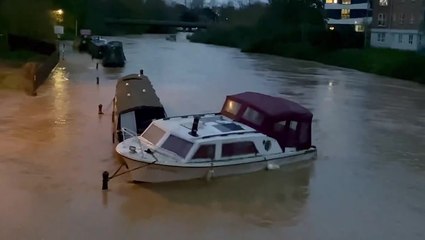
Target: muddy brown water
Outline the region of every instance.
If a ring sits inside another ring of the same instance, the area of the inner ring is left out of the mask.
[[[187,42],[181,34],[176,42],[166,41],[164,34],[110,38],[123,41],[128,63],[124,69],[95,69],[95,62],[87,55],[75,53],[67,46],[64,59],[56,69],[48,83],[40,88],[37,97],[26,96],[15,91],[0,90],[0,239],[288,239],[319,240],[396,239],[425,240],[425,87],[414,83],[314,63],[258,54],[244,54],[235,49]],[[112,172],[118,167],[111,140],[110,104],[113,97],[116,79],[124,74],[137,73],[141,67],[149,77],[169,115],[219,111],[226,95],[244,91],[255,91],[288,98],[301,103],[314,112],[314,143],[318,148],[318,159],[312,163],[240,176],[219,179],[207,184],[203,181],[161,184],[132,184],[126,175],[110,181],[108,192],[101,192],[101,173],[105,170]],[[97,104],[104,104],[105,115],[97,116]],[[96,76],[100,76],[100,86],[96,85]]]

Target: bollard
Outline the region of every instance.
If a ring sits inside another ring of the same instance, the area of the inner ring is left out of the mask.
[[[96,77],[96,84],[99,85],[99,77]]]
[[[96,63],[96,69],[98,69],[98,67],[99,63]]]
[[[141,69],[139,73],[141,74],[139,75],[143,75],[144,73],[143,69]]]
[[[109,173],[110,172],[104,171],[102,175],[103,180],[102,183],[102,190],[108,190]]]
[[[103,105],[101,104],[99,104],[98,107],[98,113],[99,115],[103,114],[102,109]]]

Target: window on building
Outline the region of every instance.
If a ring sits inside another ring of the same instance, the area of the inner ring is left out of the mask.
[[[349,19],[350,17],[350,9],[341,9],[341,19]]]
[[[405,16],[405,15],[403,12],[400,16],[400,24],[404,24]]]
[[[379,6],[388,6],[388,0],[379,0]]]
[[[342,4],[346,4],[347,5],[351,4],[351,0],[342,0]]]
[[[228,157],[246,155],[253,154],[257,154],[258,152],[257,148],[256,148],[254,143],[249,141],[243,141],[245,142],[227,143],[223,144],[222,147],[222,157]]]
[[[413,34],[409,34],[408,44],[409,42],[409,44],[413,44]]]
[[[364,25],[358,24],[356,25],[355,26],[355,32],[364,32],[365,28]]]
[[[386,24],[386,17],[384,13],[379,13],[378,16],[378,26],[385,26]]]
[[[172,152],[179,156],[183,158],[185,158],[188,153],[192,147],[193,145],[193,143],[186,140],[173,135],[170,135],[164,142],[162,145],[162,148]]]
[[[378,33],[378,36],[377,41],[380,42],[385,42],[385,33]]]
[[[209,144],[207,145],[201,145],[196,152],[192,158],[193,159],[214,159],[215,155],[215,145],[213,144]]]
[[[398,42],[401,43],[403,42],[403,34],[399,34],[398,37]]]
[[[264,119],[264,115],[259,112],[249,107],[247,107],[242,116],[242,118],[257,125],[261,125]]]
[[[414,16],[412,13],[410,19],[410,24],[413,24],[414,22]]]
[[[338,2],[338,0],[326,0],[326,3],[329,4],[337,4]]]

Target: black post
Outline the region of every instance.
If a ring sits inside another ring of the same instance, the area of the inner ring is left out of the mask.
[[[144,73],[143,69],[140,70],[140,75],[143,75]]]
[[[199,136],[197,135],[198,125],[200,118],[199,116],[195,116],[194,119],[191,131],[189,134],[193,136]]]
[[[98,112],[99,116],[101,114],[103,114],[102,108],[103,106],[104,105],[100,104],[98,106]]]
[[[108,190],[109,173],[110,172],[104,171],[102,175],[103,180],[102,183],[102,190]]]
[[[96,69],[98,69],[98,67],[99,63],[96,63]]]
[[[99,77],[96,77],[96,84],[99,85]]]

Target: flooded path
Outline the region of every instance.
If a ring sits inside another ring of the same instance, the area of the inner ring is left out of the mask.
[[[257,54],[245,54],[236,49],[190,43],[180,34],[177,42],[168,42],[161,34],[116,38],[123,41],[128,63],[123,70],[97,69],[89,55],[74,53],[68,46],[65,57],[46,84],[39,89],[37,98],[10,91],[0,90],[0,214],[0,239],[252,239],[355,240],[359,239],[414,240],[425,240],[425,87],[417,84],[314,63]],[[215,180],[208,184],[202,181],[154,185],[129,183],[127,175],[111,180],[109,192],[101,192],[101,173],[105,170],[112,172],[118,167],[111,139],[111,113],[110,104],[114,94],[116,79],[124,74],[137,73],[141,67],[149,77],[169,115],[219,111],[226,95],[244,91],[256,91],[278,96],[283,96],[303,104],[314,112],[314,143],[318,148],[318,160],[312,164],[300,165],[283,169]],[[98,117],[97,104],[103,104],[106,114]],[[100,86],[96,85],[96,76],[100,76]]]

